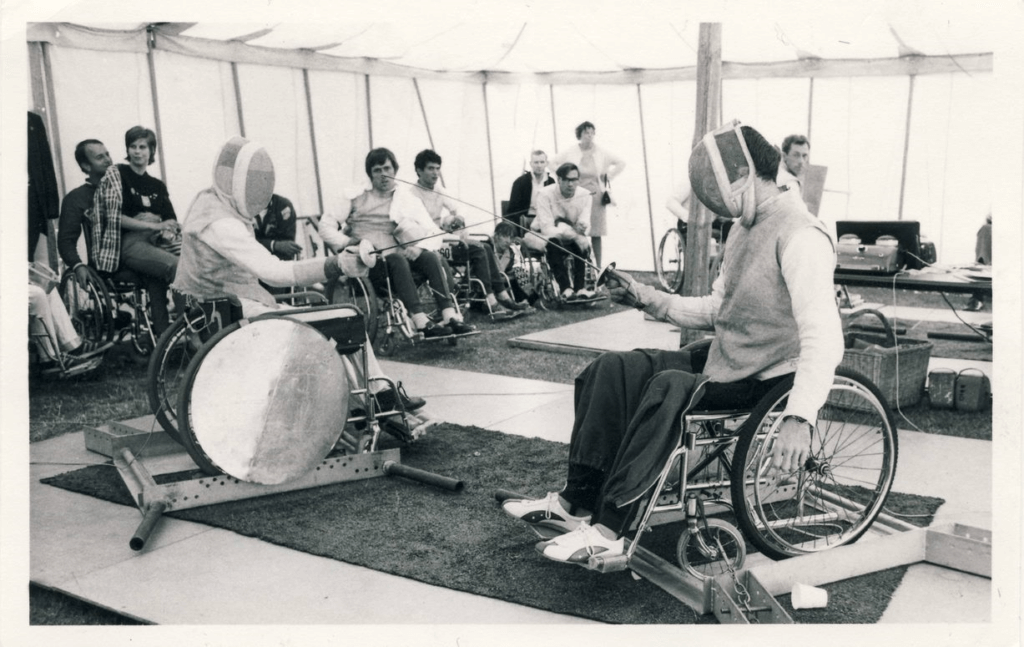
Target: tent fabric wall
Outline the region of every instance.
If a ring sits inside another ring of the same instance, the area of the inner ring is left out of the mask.
[[[460,209],[471,223],[490,219],[527,163],[530,149],[543,148],[551,154],[575,144],[574,127],[585,119],[597,124],[597,142],[627,160],[627,170],[615,182],[604,257],[628,269],[652,270],[651,246],[672,223],[663,203],[684,174],[693,135],[695,82],[683,79],[630,85],[619,75],[612,84],[546,84],[549,74],[521,75],[519,84],[492,74],[376,73],[390,68],[370,62],[359,72],[310,68],[308,103],[303,69],[251,61],[235,63],[240,97],[236,96],[231,62],[213,59],[194,37],[188,47],[152,50],[168,186],[177,211],[183,216],[195,194],[209,184],[209,166],[222,141],[241,130],[240,111],[247,136],[266,145],[278,171],[278,192],[291,198],[301,215],[319,213],[321,192],[324,212],[345,208],[345,190],[367,183],[362,162],[371,145],[392,148],[400,163],[399,179],[414,183],[413,156],[432,145],[443,156],[444,191],[468,204]],[[983,158],[957,164],[963,151],[975,148],[991,86],[991,72],[966,70],[917,77],[903,200],[904,217],[922,220],[922,231],[938,243],[941,262],[968,262],[973,254],[973,232],[987,211],[987,198],[978,198],[990,172]],[[893,219],[899,216],[909,76],[833,77],[817,74],[813,84],[812,162],[829,167],[822,219]],[[116,161],[123,158],[123,132],[134,124],[156,124],[145,45],[120,32],[111,36],[112,48],[104,52],[102,34],[87,31],[54,46],[53,28],[34,31],[50,53],[67,191],[82,177],[72,157],[74,143],[89,136],[104,140]],[[806,78],[727,78],[723,85],[723,119],[738,118],[757,127],[775,144],[791,132],[807,132],[812,82]],[[246,52],[242,43],[225,44],[236,57]],[[641,138],[641,104],[646,138]],[[314,136],[319,175],[313,157]],[[85,42],[85,49],[65,45]],[[159,177],[159,164],[149,170]]]
[[[155,68],[160,106],[161,130],[159,144],[164,152],[168,176],[167,185],[179,219],[183,221],[196,194],[211,185],[212,173],[218,144],[239,131],[238,114],[229,64],[224,62],[189,58],[175,54],[157,51],[155,55]],[[130,124],[118,122],[121,131],[118,141]],[[143,124],[153,129],[153,119],[151,119]],[[151,174],[158,165],[150,167]]]

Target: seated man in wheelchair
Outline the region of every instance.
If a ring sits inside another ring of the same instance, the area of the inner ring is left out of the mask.
[[[589,236],[592,194],[579,186],[580,172],[575,164],[567,161],[556,170],[557,182],[542,189],[537,197],[537,214],[530,228],[547,241],[546,251],[553,276],[557,283],[563,299],[570,301],[579,298],[589,299],[595,295],[585,286],[586,263],[574,262],[571,283],[566,262],[571,255],[586,259],[590,256],[591,245]]]
[[[473,332],[474,328],[464,322],[452,295],[454,282],[444,260],[437,251],[441,244],[441,232],[432,222],[421,201],[415,198],[407,188],[398,186],[395,179],[398,163],[393,153],[384,147],[370,150],[365,160],[365,169],[372,186],[353,198],[348,212],[341,216],[326,213],[320,218],[319,232],[324,242],[336,251],[358,244],[362,240],[368,240],[380,253],[384,261],[370,270],[370,281],[379,289],[389,283],[409,313],[416,329],[428,338]],[[426,277],[441,313],[441,324],[430,320],[418,296],[414,272]]]
[[[255,239],[253,220],[270,202],[274,184],[274,169],[268,154],[259,144],[234,136],[220,150],[214,169],[213,186],[199,193],[194,201],[183,229],[182,252],[173,289],[198,301],[209,301],[226,298],[241,307],[242,315],[248,318],[287,307],[276,302],[273,296],[260,285],[260,280],[275,286],[304,286],[338,277],[347,272],[354,275],[366,269],[357,262],[357,254],[345,253],[323,259],[285,261],[272,254]],[[373,379],[384,376],[368,341],[365,346],[371,393],[376,388],[375,396],[381,410],[396,409],[399,403],[407,410],[415,410],[425,405],[424,399],[407,397],[401,388],[382,390],[381,382]],[[346,361],[351,383],[360,384],[355,362]]]
[[[735,122],[705,136],[691,156],[689,172],[695,195],[714,212],[740,220],[730,239],[725,266],[708,297],[682,297],[639,284],[625,273],[609,271],[608,285],[613,299],[637,307],[658,318],[688,328],[716,331],[705,361],[686,352],[642,350],[605,353],[576,378],[575,418],[565,487],[539,500],[507,500],[503,506],[506,513],[533,526],[566,533],[536,546],[545,557],[557,561],[586,564],[590,555],[623,555],[623,534],[659,476],[679,438],[678,422],[682,412],[749,408],[789,373],[796,373],[772,452],[772,467],[786,472],[802,469],[810,449],[810,429],[829,393],[834,373],[843,356],[843,339],[831,281],[836,255],[825,228],[807,210],[799,195],[774,184],[781,154],[755,130]]]
[[[483,297],[491,315],[495,317],[507,316],[509,311],[521,311],[529,309],[528,303],[516,301],[511,295],[497,266],[493,249],[489,243],[464,237],[452,249],[452,261],[468,264],[471,275],[479,281],[484,293]],[[451,233],[465,228],[465,221],[457,212],[457,207],[451,199],[434,189],[440,176],[442,159],[434,150],[426,149],[417,154],[414,165],[418,180],[411,188],[411,192],[421,200],[435,225],[445,232]],[[447,210],[448,214],[444,215],[442,210]]]

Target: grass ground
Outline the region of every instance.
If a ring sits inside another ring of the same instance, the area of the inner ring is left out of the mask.
[[[405,362],[570,384],[591,358],[587,356],[510,348],[506,340],[528,333],[569,324],[622,311],[624,307],[605,301],[593,307],[543,311],[510,322],[492,323],[477,317],[476,322],[483,333],[454,347],[439,344],[403,345],[395,359]],[[118,348],[109,354],[105,364],[91,375],[65,381],[29,378],[29,441],[36,442],[114,420],[128,419],[150,413],[146,396],[146,365],[127,350]],[[930,409],[925,397],[918,406],[902,410],[902,414],[920,429],[933,433],[992,440],[992,412],[968,413]],[[108,624],[121,617],[51,591],[32,586],[30,594],[32,624]],[[934,340],[933,356],[985,360],[992,360],[992,345],[979,341],[954,341]],[[900,290],[896,301],[903,306],[937,308],[948,307],[939,295]],[[969,332],[962,324],[910,324],[908,335],[923,338],[928,331]],[[856,289],[866,302],[892,304],[892,291],[881,289]],[[653,274],[633,273],[639,281],[654,284]],[[967,302],[967,297],[952,296],[949,300],[961,307]],[[900,427],[913,427],[900,421]]]

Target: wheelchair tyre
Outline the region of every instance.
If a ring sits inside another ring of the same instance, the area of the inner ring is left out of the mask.
[[[207,324],[205,315],[200,310],[194,310],[186,316],[178,317],[160,337],[150,358],[147,377],[147,392],[151,410],[164,431],[176,441],[182,443],[178,430],[176,414],[180,392],[187,374],[188,368],[192,360],[198,353],[201,346],[200,333]]]
[[[730,524],[719,519],[711,518],[697,522],[697,528],[686,527],[677,544],[677,558],[682,568],[699,579],[709,579],[742,568],[746,554],[746,546],[740,531]]]
[[[87,281],[85,286],[79,288],[73,270],[66,271],[59,286],[59,294],[67,309],[75,330],[82,339],[92,342],[97,346],[115,341],[115,302],[104,280],[93,270],[89,268]]]
[[[660,283],[668,292],[676,293],[683,284],[685,239],[682,233],[676,228],[671,228],[663,236],[658,247],[658,257],[656,266],[657,274]]]
[[[791,474],[771,473],[771,451],[793,379],[791,375],[774,388],[758,403],[741,429],[736,451],[731,482],[732,501],[740,528],[753,545],[775,560],[824,550],[856,541],[864,534],[881,511],[892,485],[898,457],[898,445],[894,417],[878,388],[860,374],[839,368],[828,397],[819,414],[811,440],[811,456],[801,469]]]
[[[327,286],[328,297],[331,304],[353,304],[363,313],[366,324],[367,337],[371,340],[375,339],[379,323],[379,300],[368,279],[357,277],[341,277]]]

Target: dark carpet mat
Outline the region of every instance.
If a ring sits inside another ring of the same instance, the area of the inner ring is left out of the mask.
[[[435,428],[428,437],[403,450],[402,463],[465,481],[463,493],[449,492],[399,478],[384,477],[175,512],[168,516],[210,525],[286,547],[445,587],[552,611],[613,623],[689,624],[715,622],[713,615],[700,616],[650,582],[634,580],[628,572],[602,574],[547,560],[534,551],[535,534],[502,512],[492,493],[501,488],[538,496],[564,482],[566,446],[560,443],[447,424]],[[906,571],[904,567],[827,585],[831,599],[827,609],[789,611],[796,621],[819,623],[876,623]],[[101,464],[43,479],[43,483],[130,506],[132,499],[116,470]],[[927,515],[913,520],[926,526],[942,499],[893,493],[886,507],[903,515]],[[645,536],[642,545],[673,562],[681,524],[668,524]],[[779,599],[788,607],[788,595]],[[132,529],[125,528],[126,543]]]

